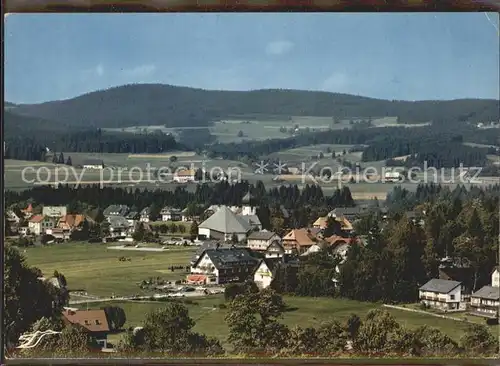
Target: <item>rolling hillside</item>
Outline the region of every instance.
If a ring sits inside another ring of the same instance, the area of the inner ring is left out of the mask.
[[[481,122],[499,119],[499,101],[489,100],[420,101],[416,102],[383,100],[344,94],[310,91],[288,90],[224,91],[213,91],[184,87],[156,84],[135,84],[111,88],[107,90],[92,92],[72,99],[9,107],[10,114],[5,117],[5,124],[12,124],[15,116],[26,116],[59,123],[70,126],[91,127],[124,127],[140,125],[165,125],[169,127],[190,126],[208,126],[212,121],[238,115],[276,115],[285,117],[292,116],[323,116],[343,118],[398,116],[401,123],[442,122]]]

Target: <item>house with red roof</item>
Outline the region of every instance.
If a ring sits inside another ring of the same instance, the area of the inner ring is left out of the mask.
[[[29,219],[28,224],[28,228],[30,232],[36,235],[40,235],[45,234],[45,233],[48,229],[52,229],[54,228],[56,223],[54,219],[50,217],[42,215],[34,215]]]
[[[21,211],[24,217],[26,218],[30,218],[33,214],[33,208],[31,202],[25,209],[21,209]]]
[[[107,336],[110,331],[109,323],[106,314],[104,310],[81,310],[65,308],[64,312],[62,314],[64,323],[68,325],[79,325],[95,338],[99,344],[105,348],[107,347]]]

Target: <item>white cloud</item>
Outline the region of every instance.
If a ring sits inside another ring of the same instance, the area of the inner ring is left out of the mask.
[[[145,77],[152,75],[156,70],[156,66],[153,64],[143,64],[145,65],[140,65],[129,69],[125,69],[124,68],[123,73],[125,76],[130,78]]]
[[[321,89],[325,91],[338,92],[342,92],[349,84],[349,80],[348,76],[344,73],[340,72],[334,72],[326,79],[324,81],[321,87]]]
[[[289,41],[275,41],[268,43],[266,47],[266,53],[269,55],[281,55],[285,54],[289,52],[293,49],[294,45],[294,43]]]

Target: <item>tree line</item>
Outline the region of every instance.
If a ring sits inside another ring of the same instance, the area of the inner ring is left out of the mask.
[[[423,127],[405,128],[398,127],[368,128],[355,127],[348,129],[303,133],[288,138],[259,141],[248,141],[228,143],[217,143],[206,147],[207,153],[209,157],[219,156],[225,159],[237,160],[243,158],[255,161],[268,155],[288,149],[311,145],[326,144],[368,145],[368,147],[361,148],[363,161],[370,161],[389,160],[397,156],[412,155],[407,163],[421,166],[425,160],[429,165],[437,168],[446,167],[459,167],[461,162],[466,166],[486,166],[486,155],[499,153],[495,148],[483,148],[467,146],[463,142],[473,142],[493,145],[498,144],[496,137],[468,126],[459,126],[451,131],[445,125],[432,125]]]
[[[499,197],[483,192],[484,197],[462,200],[458,197],[451,201],[447,198],[440,198],[434,201],[429,200],[419,204],[418,211],[424,222],[423,227],[419,219],[408,218],[405,214],[393,214],[386,220],[372,214],[363,215],[354,225],[358,240],[349,246],[344,262],[328,247],[318,253],[300,259],[298,266],[281,265],[271,285],[276,291],[301,296],[330,296],[341,297],[362,301],[393,303],[413,303],[418,301],[418,288],[431,279],[439,277],[439,270],[443,258],[457,258],[464,263],[468,263],[467,276],[462,281],[467,291],[476,291],[491,282],[491,271],[498,263]],[[365,237],[366,241],[361,241],[360,237]]]
[[[88,130],[65,133],[55,133],[51,132],[39,133],[35,136],[23,134],[9,137],[5,141],[5,159],[13,159],[35,161],[46,161],[48,156],[53,154],[54,151],[75,152],[104,153],[126,153],[130,154],[137,153],[161,153],[176,150],[185,150],[184,146],[176,142],[175,138],[171,135],[162,133],[146,134],[142,134],[107,132],[98,129],[96,130]]]

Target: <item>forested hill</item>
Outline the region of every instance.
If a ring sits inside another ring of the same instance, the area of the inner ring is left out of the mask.
[[[237,115],[255,114],[288,116],[324,116],[340,118],[361,117],[399,117],[400,123],[439,122],[457,123],[462,122],[485,122],[499,119],[499,100],[489,100],[470,99],[447,101],[391,101],[344,94],[310,91],[288,90],[226,91],[213,91],[184,87],[156,84],[133,84],[89,93],[72,99],[27,105],[18,105],[9,109],[15,114],[40,118],[74,126],[97,127],[124,127],[138,125],[197,126],[207,126],[210,121]],[[11,116],[6,116],[6,124],[10,123]]]

